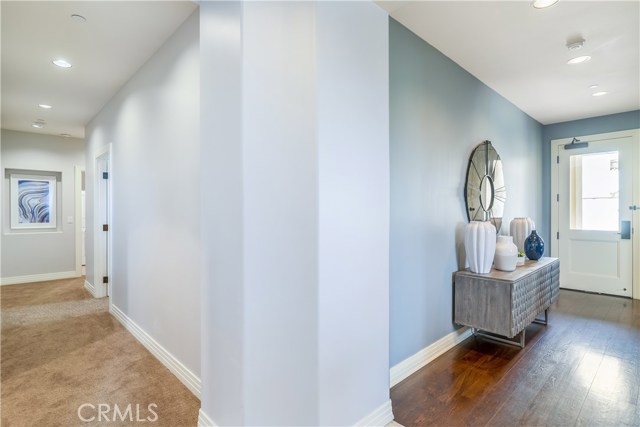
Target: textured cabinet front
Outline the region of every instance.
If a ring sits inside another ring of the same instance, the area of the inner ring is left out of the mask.
[[[476,274],[466,270],[455,273],[454,318],[455,323],[512,338],[525,328],[542,312],[551,306],[559,296],[559,272],[560,264],[558,258],[543,258],[538,261],[528,261],[521,267],[512,272],[505,272],[494,270],[487,274]]]

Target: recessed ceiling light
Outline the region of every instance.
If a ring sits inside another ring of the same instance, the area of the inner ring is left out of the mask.
[[[40,122],[34,122],[32,125],[32,127],[37,128],[43,128],[45,124],[46,123]]]
[[[599,91],[601,92],[596,92],[592,94],[592,96],[597,97],[603,96],[609,93],[605,91]]]
[[[576,64],[582,63],[590,60],[592,58],[589,56],[584,55],[586,56],[581,56],[570,59],[567,63],[571,65]]]
[[[63,68],[69,68],[73,66],[67,61],[63,59],[58,59],[51,61],[57,66]]]
[[[594,85],[590,85],[589,88],[590,89],[595,89],[599,87],[599,85],[597,84],[592,84]]]
[[[47,110],[52,108],[52,106],[47,104],[39,104],[38,106],[43,109],[46,109]]]
[[[86,22],[86,18],[84,16],[77,14],[72,14],[71,17],[71,19],[77,22],[82,23]]]
[[[59,135],[65,138],[69,138],[73,136],[71,135],[66,133],[62,133]]]
[[[531,4],[532,7],[539,9],[550,7],[558,2],[558,0],[533,0]]]

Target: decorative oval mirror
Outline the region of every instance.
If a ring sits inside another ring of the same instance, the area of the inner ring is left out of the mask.
[[[484,141],[475,148],[470,157],[468,167],[464,192],[468,221],[491,221],[499,232],[502,222],[506,192],[502,164],[500,157],[490,141]]]

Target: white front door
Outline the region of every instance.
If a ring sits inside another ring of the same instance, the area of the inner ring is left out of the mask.
[[[631,297],[633,272],[632,218],[633,212],[633,169],[634,165],[632,137],[599,139],[595,136],[587,140],[588,146],[578,148],[574,145],[562,144],[557,145],[558,173],[558,252],[561,263],[560,287],[607,294]]]

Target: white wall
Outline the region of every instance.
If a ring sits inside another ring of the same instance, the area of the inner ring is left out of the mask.
[[[201,313],[202,409],[206,415],[215,416],[217,425],[244,425],[244,368],[243,364],[244,344],[244,325],[243,250],[243,160],[242,131],[242,33],[241,16],[242,6],[240,2],[202,2],[200,6],[201,107],[201,210],[202,220],[203,267]]]
[[[93,207],[95,171],[95,156],[108,144],[112,144],[112,221],[110,228],[112,243],[112,303],[196,375],[200,375],[200,263],[199,106],[199,23],[196,11],[183,25],[109,102],[87,127],[87,280],[95,284],[95,268],[93,261],[93,247],[95,224]]]
[[[386,13],[371,3],[252,2],[244,3],[202,2],[201,7],[201,82],[203,209],[203,250],[206,268],[203,285],[203,410],[217,425],[352,425],[389,402],[388,321],[389,156],[388,137],[388,22]]]
[[[317,419],[317,311],[316,298],[318,286],[317,267],[317,168],[315,128],[313,11],[311,3],[288,4],[281,2],[266,2],[243,5],[243,126],[244,278],[245,300],[244,330],[245,423],[249,425],[276,424],[292,424],[313,425]]]
[[[319,287],[318,291],[319,319],[319,425],[336,425],[353,424],[389,399],[389,166],[389,107],[388,18],[386,13],[368,2],[327,2],[317,6],[316,29],[317,64],[316,77],[318,154],[319,246]]]
[[[74,277],[76,269],[76,223],[82,218],[75,218],[75,166],[84,167],[84,148],[83,141],[79,139],[13,131],[2,129],[1,162],[3,183],[2,200],[2,254],[0,272],[3,282],[20,282],[19,277],[39,275],[43,277]],[[10,190],[7,170],[28,170],[54,172],[59,174],[61,180],[58,184],[57,228],[50,230],[10,230]],[[67,223],[70,215],[73,223]]]

